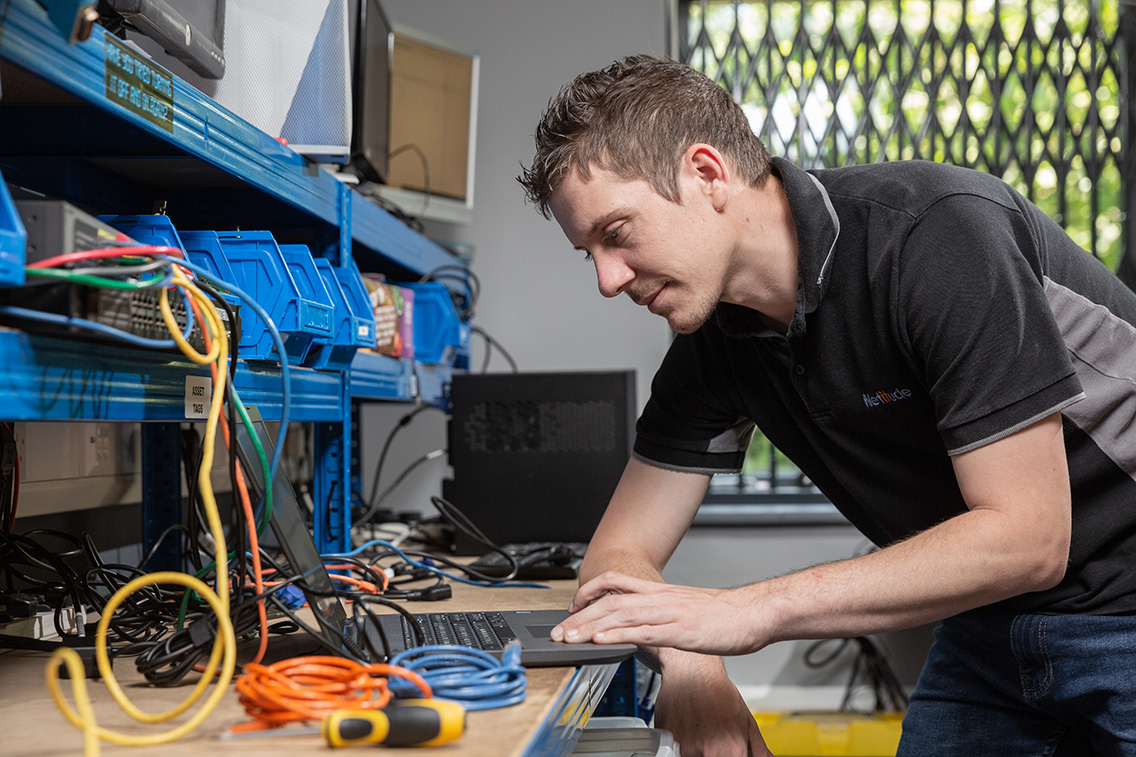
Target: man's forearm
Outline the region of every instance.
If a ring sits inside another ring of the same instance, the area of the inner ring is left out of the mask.
[[[1013,523],[997,512],[971,511],[879,552],[817,567],[724,592],[719,596],[730,603],[751,608],[758,618],[756,648],[781,640],[865,635],[920,625],[1033,590],[1049,587],[1058,577],[1043,554],[1061,551],[1061,545],[1031,547],[1019,543]]]
[[[1046,589],[1061,581],[1068,560],[1071,523],[1070,493],[1060,416],[1055,414],[1000,441],[953,459],[961,493],[971,507],[968,511],[874,554],[811,569],[738,590],[736,596],[722,596],[727,601],[739,601],[773,617],[763,618],[772,638],[757,640],[760,646],[776,640],[861,635],[926,623],[1027,592]]]

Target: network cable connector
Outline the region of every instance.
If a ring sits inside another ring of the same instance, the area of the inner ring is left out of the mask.
[[[133,290],[106,289],[79,284],[61,282],[0,290],[0,323],[16,326],[30,333],[129,344],[129,340],[116,337],[110,330],[143,340],[170,341],[171,335],[162,314],[160,304],[161,290],[157,287]],[[188,323],[185,300],[178,289],[170,289],[167,293],[171,312],[180,332],[184,334]],[[196,320],[187,340],[199,352],[206,351],[200,324]],[[231,337],[233,333],[226,311],[219,309],[218,315],[227,334]],[[175,345],[164,347],[170,351],[181,352]],[[108,327],[97,331],[98,326]]]

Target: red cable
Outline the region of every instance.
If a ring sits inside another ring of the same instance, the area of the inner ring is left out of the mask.
[[[137,245],[95,249],[75,252],[54,256],[28,264],[26,267],[36,269],[57,267],[71,263],[112,258],[167,255],[184,259],[184,253],[180,248],[161,245]]]

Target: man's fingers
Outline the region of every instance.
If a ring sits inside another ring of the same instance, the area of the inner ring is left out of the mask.
[[[666,585],[634,578],[620,573],[610,571],[604,573],[581,586],[576,593],[569,607],[569,611],[573,613],[578,612],[609,593],[626,593],[634,591],[643,591],[653,587]]]
[[[672,611],[643,594],[620,594],[608,593],[577,612],[553,629],[551,636],[552,640],[572,642],[594,641],[598,643],[612,643],[633,639],[637,644],[652,643],[658,632],[658,627],[671,624],[675,619]]]

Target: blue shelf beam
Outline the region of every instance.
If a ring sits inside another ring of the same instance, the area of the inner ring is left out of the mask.
[[[71,45],[46,23],[46,14],[32,0],[16,0],[6,5],[0,32],[0,56],[83,101],[97,105],[124,123],[168,142],[315,217],[336,225],[338,218],[334,177],[316,170],[304,171],[305,159],[260,130],[225,109],[181,79],[173,78],[173,134],[106,97],[106,32],[97,26],[88,41]]]
[[[101,345],[93,350],[91,343],[31,335],[19,331],[0,329],[0,415],[8,421],[66,420],[145,421],[185,421],[186,376],[208,376],[208,370],[174,354]],[[345,392],[344,373],[293,368],[291,418],[296,421],[344,421],[342,398]],[[278,367],[241,362],[235,384],[244,404],[257,406],[266,420],[280,419],[282,386]]]
[[[48,22],[44,10],[32,0],[10,0],[0,16],[0,57],[65,93],[64,103],[87,113],[81,130],[67,129],[79,120],[51,115],[58,103],[5,105],[5,122],[13,131],[0,127],[0,150],[12,157],[53,157],[75,160],[89,158],[105,169],[145,186],[140,177],[147,176],[161,189],[160,197],[196,210],[197,215],[247,228],[259,212],[283,219],[289,210],[292,225],[312,227],[321,236],[325,225],[343,230],[341,238],[351,239],[375,255],[376,269],[410,280],[457,259],[361,196],[356,197],[331,175],[223,107],[178,77],[173,76],[173,133],[106,97],[106,50],[112,45],[102,27],[96,27],[88,41],[69,45]],[[100,212],[138,212],[135,208],[103,207]],[[284,204],[249,202],[257,194]],[[67,198],[78,202],[85,193],[94,199],[95,191],[77,192]],[[202,226],[194,216],[192,227],[223,228],[219,225]],[[201,170],[206,167],[217,169],[212,175]],[[37,156],[36,145],[47,154]]]
[[[372,352],[357,351],[350,367],[348,382],[350,396],[359,399],[398,400],[412,399],[417,396],[415,383],[413,366],[405,361]]]
[[[360,196],[354,196],[349,204],[351,234],[355,244],[354,255],[361,264],[369,260],[368,251],[415,274],[414,278],[445,265],[461,264],[457,258],[438,245],[426,239],[373,203]]]

